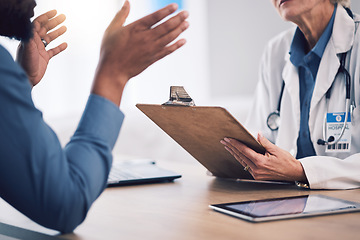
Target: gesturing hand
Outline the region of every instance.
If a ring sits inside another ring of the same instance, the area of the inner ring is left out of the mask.
[[[258,140],[266,150],[265,155],[257,153],[242,143],[234,139],[225,138],[221,143],[224,144],[226,149],[247,169],[256,180],[270,180],[293,181],[306,181],[306,177],[303,169],[301,163],[297,160],[289,153],[273,144],[259,133]]]
[[[185,21],[188,16],[188,12],[181,12],[164,22],[159,23],[165,18],[177,10],[177,4],[172,4],[137,21],[126,26],[123,26],[130,10],[129,2],[125,1],[123,7],[116,15],[105,32],[102,43],[100,54],[100,59],[95,78],[92,92],[105,97],[119,105],[123,88],[128,80],[140,73],[152,64],[162,58],[170,54],[185,44],[185,40],[182,39],[172,43],[181,33],[187,29],[189,24]]]
[[[33,33],[33,37],[27,42],[21,42],[18,49],[17,56],[17,60],[26,72],[31,83],[34,86],[40,82],[45,73],[50,59],[54,56],[65,50],[67,48],[67,44],[63,43],[56,47],[49,50],[46,50],[43,40],[48,44],[66,32],[67,28],[63,26],[51,32],[48,32],[55,28],[65,21],[65,15],[60,15],[56,16],[57,12],[56,10],[53,10],[41,15],[34,20],[33,23],[34,28]]]

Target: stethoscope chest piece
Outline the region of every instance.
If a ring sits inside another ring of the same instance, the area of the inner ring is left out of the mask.
[[[277,131],[279,129],[280,123],[280,114],[278,110],[275,111],[270,114],[269,115],[267,119],[267,124],[268,128],[272,131]]]

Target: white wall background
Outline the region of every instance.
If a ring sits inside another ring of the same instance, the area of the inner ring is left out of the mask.
[[[245,1],[224,0],[220,1],[214,0],[209,0],[208,10],[210,14],[209,22],[210,68],[211,95],[219,97],[228,96],[251,95],[255,88],[257,80],[258,63],[261,55],[268,40],[280,32],[292,26],[291,24],[281,20],[276,11],[269,0]]]
[[[183,7],[190,12],[190,28],[183,36],[189,41],[184,48],[155,64],[130,82],[126,88],[121,107],[126,117],[118,142],[115,148],[115,153],[147,157],[180,159],[188,155],[181,148],[135,108],[135,103],[164,103],[168,98],[170,85],[183,85],[198,105],[220,105],[229,109],[231,113],[241,121],[245,119],[257,80],[258,66],[261,54],[267,41],[281,31],[291,26],[280,19],[269,0],[221,0],[183,0]],[[38,6],[35,10],[36,15],[52,9],[56,9],[67,16],[66,24],[68,31],[59,41],[52,43],[50,47],[65,40],[70,45],[65,52],[53,59],[43,80],[33,91],[34,102],[39,109],[43,111],[45,120],[58,132],[63,145],[68,141],[75,128],[85,104],[89,93],[98,58],[100,44],[103,32],[121,6],[123,0],[52,0],[37,0]],[[152,0],[130,0],[132,9],[127,22],[131,22],[149,13],[149,4]],[[0,43],[4,44],[14,55],[18,42],[1,39]],[[354,12],[360,12],[360,1],[354,0],[352,6]]]
[[[255,88],[257,81],[258,64],[265,45],[268,40],[283,30],[293,26],[291,23],[283,21],[278,15],[270,0],[258,0],[254,1],[248,0],[243,1],[229,0],[208,0],[208,11],[210,58],[210,95],[221,98],[225,96],[235,97],[240,95],[251,96]],[[357,13],[360,13],[360,0],[352,0],[352,10]]]

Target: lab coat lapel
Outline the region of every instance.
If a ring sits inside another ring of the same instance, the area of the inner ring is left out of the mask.
[[[325,95],[328,90],[331,86],[336,76],[338,69],[340,65],[339,59],[332,44],[330,43],[329,43],[323,55],[322,60],[320,64],[316,80],[315,86],[312,97],[311,102],[310,113],[311,113],[319,102]]]
[[[280,113],[281,115],[281,125],[278,131],[278,135],[276,140],[276,144],[282,148],[290,152],[294,157],[296,154],[296,141],[299,129],[300,123],[300,110],[299,87],[299,82],[298,71],[296,67],[290,62],[290,55],[288,54],[285,59],[285,65],[282,72],[282,77],[285,83]]]
[[[283,70],[282,76],[284,80],[285,84],[284,95],[287,91],[290,97],[293,106],[292,109],[297,112],[292,113],[295,114],[298,125],[300,124],[300,109],[299,88],[299,80],[298,71],[296,67],[291,63],[290,59],[290,55],[287,55],[285,61],[286,59],[286,63]]]
[[[335,79],[339,66],[340,66],[339,55],[350,50],[354,42],[355,26],[353,19],[349,16],[344,8],[339,6],[336,13],[333,30],[333,33],[325,50],[320,64],[318,72],[311,102],[310,115],[311,117],[311,112],[315,109],[320,100],[323,98]]]

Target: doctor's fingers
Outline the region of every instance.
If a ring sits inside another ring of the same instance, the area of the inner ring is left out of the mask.
[[[250,159],[255,165],[259,165],[257,163],[262,161],[264,156],[263,155],[256,152],[244,144],[234,139],[230,138],[224,138],[224,141],[230,144],[231,145],[240,152],[248,159]]]
[[[221,142],[225,147],[226,150],[235,157],[236,160],[244,167],[255,168],[256,166],[252,161],[245,156],[235,147],[229,143],[222,140]]]
[[[245,171],[247,171],[255,178],[253,173],[253,169],[256,169],[256,166],[248,159],[243,155],[241,153],[237,153],[235,152],[230,148],[226,146],[225,145],[225,149],[243,166]]]
[[[239,154],[235,152],[229,147],[225,146],[225,148],[239,163],[244,167],[248,166],[244,160],[245,157],[241,154]]]

